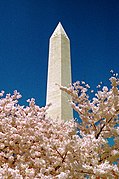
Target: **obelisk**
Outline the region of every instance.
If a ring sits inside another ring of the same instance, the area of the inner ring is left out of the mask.
[[[65,120],[69,120],[73,118],[73,111],[70,105],[69,100],[71,99],[69,95],[68,95],[64,92],[60,90],[58,85],[64,86],[68,86],[71,82],[71,69],[70,50],[70,41],[68,37],[61,24],[62,23],[59,23],[56,28],[51,37],[50,36],[49,53],[48,72],[47,87],[47,91],[46,104],[52,103],[50,104],[52,104],[49,108],[47,114],[47,116],[53,119],[54,120],[60,120],[58,121]]]

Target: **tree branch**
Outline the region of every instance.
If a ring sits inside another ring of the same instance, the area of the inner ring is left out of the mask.
[[[100,129],[100,130],[96,135],[96,139],[98,139],[98,138],[106,125],[111,122],[111,121],[113,118],[114,117],[111,118],[104,124],[103,125]]]

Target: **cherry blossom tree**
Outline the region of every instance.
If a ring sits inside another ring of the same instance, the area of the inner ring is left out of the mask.
[[[78,112],[81,122],[80,124],[77,124],[77,131],[79,131],[80,141],[81,139],[80,146],[80,153],[79,157],[78,162],[80,162],[81,166],[78,165],[79,173],[87,173],[87,176],[90,176],[90,178],[102,178],[104,179],[109,178],[114,178],[119,179],[119,88],[118,90],[119,83],[119,79],[117,78],[117,74],[112,74],[115,75],[110,78],[111,86],[110,90],[107,86],[103,86],[101,90],[96,93],[92,100],[89,97],[88,93],[90,86],[84,82],[77,82],[72,85],[68,88],[60,86],[60,88],[68,94],[71,95],[72,99],[71,104],[73,109]],[[107,139],[114,139],[114,145],[110,146]],[[99,89],[102,86],[98,85]]]
[[[62,86],[59,88],[72,96],[71,106],[78,112],[81,121],[79,124],[74,120],[59,122],[46,117],[47,108],[51,106],[46,106],[41,108],[35,104],[35,100],[33,99],[28,100],[28,106],[20,106],[18,102],[21,95],[15,90],[13,95],[7,94],[5,97],[4,91],[1,91],[0,96],[1,96],[0,101],[0,179],[81,179],[85,178],[98,179],[119,178],[119,128],[118,124],[119,106],[119,89],[118,91],[119,80],[115,77],[110,77],[111,84],[111,88],[104,87],[94,95],[96,96],[91,101],[88,94],[89,85],[84,83],[76,82],[68,88]],[[108,143],[108,139],[113,137],[115,145],[111,146]]]

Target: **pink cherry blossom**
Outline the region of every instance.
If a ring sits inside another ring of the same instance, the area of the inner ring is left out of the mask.
[[[40,107],[35,104],[35,99],[31,99],[27,100],[28,106],[25,107],[18,104],[19,98],[22,96],[16,90],[13,95],[8,94],[4,97],[4,92],[1,92],[0,105],[0,178],[5,179],[9,178],[14,179],[83,179],[88,175],[91,179],[108,178],[112,178],[119,179],[119,173],[119,121],[118,117],[119,113],[119,101],[118,78],[114,77],[110,78],[111,84],[110,89],[105,86],[90,100],[88,92],[89,86],[85,83],[77,82],[69,86],[69,88],[60,86],[60,89],[72,96],[72,101],[70,101],[72,108],[78,112],[81,122],[82,123],[78,123],[73,120],[71,121],[66,121],[58,122],[57,120],[46,118],[47,109],[51,106]],[[110,146],[108,143],[108,139],[113,137],[114,141],[114,145]]]

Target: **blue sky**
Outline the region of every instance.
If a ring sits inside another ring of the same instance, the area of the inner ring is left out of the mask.
[[[16,89],[21,93],[23,97],[21,101],[22,104],[26,104],[26,100],[32,97],[36,99],[36,103],[41,106],[45,106],[45,101],[47,77],[48,49],[49,38],[60,20],[69,37],[71,42],[72,71],[73,81],[79,80],[83,80],[90,84],[93,89],[101,81],[108,85],[108,79],[110,75],[109,71],[112,69],[118,73],[119,71],[119,1],[117,0],[70,0],[0,0],[0,89],[4,90],[8,93],[12,93]]]

